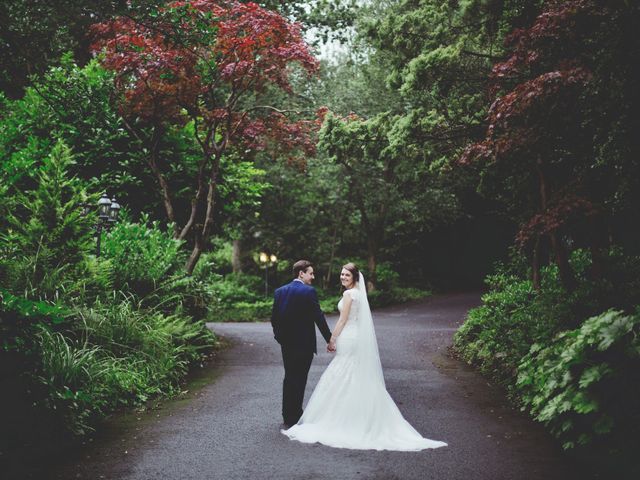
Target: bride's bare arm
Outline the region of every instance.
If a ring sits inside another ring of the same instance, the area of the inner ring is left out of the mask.
[[[339,319],[333,332],[331,339],[332,342],[335,342],[343,329],[348,319],[351,306],[352,302],[352,298],[347,289],[343,294],[343,304]]]

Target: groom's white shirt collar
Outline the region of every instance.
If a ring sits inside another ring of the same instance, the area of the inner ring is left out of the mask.
[[[302,283],[304,283],[303,281],[298,278],[296,278],[292,281],[296,282],[295,281]]]

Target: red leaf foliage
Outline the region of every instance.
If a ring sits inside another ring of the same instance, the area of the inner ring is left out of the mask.
[[[498,160],[504,156],[534,148],[549,135],[547,129],[554,128],[546,119],[553,117],[563,117],[564,109],[591,78],[591,74],[575,55],[575,49],[562,47],[580,41],[578,32],[583,32],[590,22],[584,18],[605,15],[604,11],[596,6],[593,0],[552,0],[547,2],[543,11],[530,28],[514,30],[505,40],[511,47],[511,53],[507,61],[495,64],[492,71],[493,84],[490,94],[496,98],[489,109],[487,134],[485,139],[466,148],[458,162],[462,164],[469,164],[475,160],[488,159]],[[498,91],[506,89],[507,93],[497,97]]]
[[[301,150],[307,156],[315,155],[317,142],[316,136],[328,110],[325,106],[317,111],[315,120],[300,120],[292,123],[283,113],[275,112],[265,118],[258,118],[242,123],[240,135],[243,139],[244,144],[249,148],[259,150],[268,149],[276,155],[280,155],[297,150]],[[289,163],[300,163],[301,158],[288,154]]]
[[[598,215],[599,209],[591,202],[587,199],[576,195],[568,195],[560,200],[557,204],[543,212],[536,214],[521,228],[516,237],[517,244],[522,248],[533,239],[539,236],[547,234],[560,228],[572,222]]]
[[[537,144],[540,139],[544,137],[546,126],[544,119],[546,115],[561,114],[553,108],[558,104],[563,104],[570,95],[570,90],[584,85],[590,79],[590,72],[578,67],[567,70],[558,70],[542,74],[535,78],[519,84],[510,92],[494,101],[489,110],[487,134],[484,140],[466,148],[458,161],[462,164],[468,164],[477,159],[499,159],[503,156]],[[564,96],[564,102],[557,102],[560,96]]]
[[[549,64],[568,64],[567,69],[574,65],[572,56],[574,52],[570,48],[565,52],[560,46],[580,42],[580,34],[585,28],[580,26],[585,23],[584,18],[590,15],[607,15],[591,0],[551,0],[546,3],[544,11],[539,15],[533,25],[526,29],[516,29],[508,35],[505,41],[506,45],[511,47],[511,56],[504,62],[494,65],[491,75],[494,81],[492,89],[492,95],[507,81],[520,78],[537,69],[545,70]],[[561,58],[566,54],[567,58]]]
[[[258,133],[279,134],[283,141],[304,130],[297,122],[290,124],[281,115],[260,116],[261,109],[247,107],[240,99],[247,94],[263,91],[267,85],[273,85],[287,92],[291,91],[289,66],[295,62],[310,74],[317,72],[318,62],[311,54],[302,37],[299,25],[254,3],[229,2],[213,0],[174,1],[159,11],[158,17],[149,22],[140,22],[123,16],[92,27],[96,40],[92,47],[94,51],[104,53],[103,66],[117,73],[116,86],[123,94],[122,113],[152,123],[183,123],[191,119],[198,119],[204,131],[214,132],[209,136],[214,143],[221,135],[230,142],[243,140],[237,134],[245,134],[252,138]],[[303,138],[303,148],[308,149]]]
[[[494,100],[488,111],[486,138],[467,147],[457,162],[463,165],[481,161],[490,169],[493,162],[513,162],[515,167],[496,171],[497,175],[505,174],[510,177],[501,179],[519,204],[526,203],[540,211],[525,222],[517,236],[517,243],[522,247],[532,239],[570,225],[577,219],[590,217],[598,212],[595,202],[578,192],[588,192],[574,176],[579,169],[574,162],[581,162],[582,145],[578,144],[582,138],[574,133],[580,129],[581,119],[577,100],[593,78],[583,44],[591,33],[590,28],[606,15],[607,9],[595,0],[549,0],[530,28],[514,30],[506,40],[511,52],[506,61],[494,65],[491,76],[493,83],[490,93]]]

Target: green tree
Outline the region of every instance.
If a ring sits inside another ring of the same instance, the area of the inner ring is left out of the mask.
[[[31,177],[40,166],[58,138],[73,150],[76,162],[70,165],[70,173],[85,180],[97,190],[107,188],[124,196],[125,203],[136,212],[149,205],[149,198],[142,199],[145,203],[141,205],[138,192],[147,186],[143,183],[146,177],[138,166],[137,157],[139,150],[136,139],[131,139],[124,127],[118,113],[111,105],[110,100],[114,92],[112,75],[101,67],[97,61],[93,60],[83,67],[77,66],[69,54],[63,56],[59,66],[52,67],[39,79],[26,89],[23,98],[16,100],[4,99],[2,103],[3,116],[0,120],[0,176],[3,184],[10,185],[17,190],[32,188],[36,183]],[[181,151],[178,140],[172,140],[166,150]]]
[[[81,271],[83,258],[92,249],[92,232],[89,219],[82,216],[81,204],[88,198],[83,183],[77,178],[67,176],[74,159],[69,149],[63,142],[57,142],[36,173],[37,188],[24,192],[16,192],[14,196],[5,198],[9,203],[4,205],[8,229],[0,235],[0,274],[4,279],[3,286],[16,294],[25,294],[29,297],[53,300],[63,293],[65,284],[77,278]]]
[[[341,166],[346,185],[344,193],[350,203],[345,214],[351,218],[358,217],[361,233],[366,240],[366,245],[369,289],[374,290],[376,282],[376,272],[380,251],[388,237],[392,237],[394,242],[398,242],[404,232],[416,233],[416,229],[431,228],[454,217],[457,205],[455,198],[438,187],[429,176],[429,171],[422,171],[402,155],[403,149],[394,144],[394,133],[390,126],[394,118],[388,114],[382,114],[365,121],[353,116],[341,119],[329,114],[320,133],[320,146],[325,150],[331,161]]]

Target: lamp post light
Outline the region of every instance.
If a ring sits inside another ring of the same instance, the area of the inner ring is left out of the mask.
[[[118,220],[119,215],[119,211],[121,208],[120,204],[116,202],[115,198],[112,198],[111,203],[109,210],[109,216],[108,221],[110,225],[114,225]]]
[[[116,202],[115,198],[111,199],[104,193],[98,202],[98,220],[93,227],[95,229],[97,238],[96,252],[96,256],[100,257],[101,239],[103,230],[108,230],[118,221],[119,211],[122,207]],[[91,211],[91,204],[82,204],[83,215],[88,215]]]
[[[102,196],[98,202],[98,214],[100,221],[104,222],[108,220],[110,211],[111,201],[105,193]]]
[[[277,262],[277,257],[273,254],[270,255],[265,252],[260,252],[259,257],[260,262],[263,266],[265,270],[265,297],[268,297],[268,269]]]

